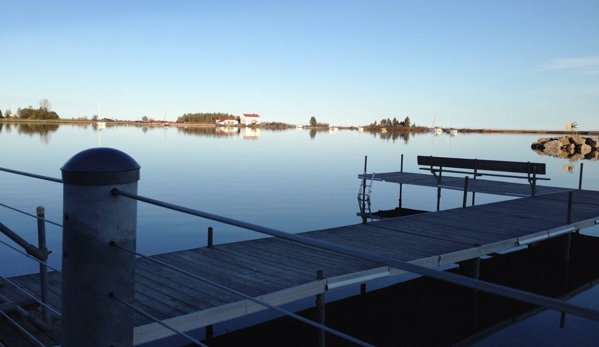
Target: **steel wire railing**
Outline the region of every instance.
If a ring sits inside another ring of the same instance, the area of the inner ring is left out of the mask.
[[[13,319],[8,315],[1,310],[0,311],[0,315],[1,315],[14,327],[22,333],[25,337],[25,339],[31,343],[36,344],[42,347],[46,347],[46,345],[40,341],[34,336],[26,329],[16,321]]]
[[[61,312],[60,312],[48,304],[41,301],[38,297],[33,294],[22,288],[16,283],[7,278],[3,278],[3,281],[5,281],[24,294],[34,300],[41,305],[46,307],[46,308],[54,313],[57,317],[61,317]]]
[[[50,224],[60,227],[62,227],[62,224],[52,221],[42,217],[40,217],[31,213],[26,212],[21,210],[2,203],[0,203],[0,207],[1,206],[14,211],[25,215]]]
[[[146,312],[135,307],[135,306],[128,303],[115,296],[114,293],[110,293],[108,297],[115,299],[120,303],[128,307],[152,321],[161,325],[179,335],[184,337],[193,343],[202,347],[209,347],[199,341],[188,334],[175,328],[155,317]]]

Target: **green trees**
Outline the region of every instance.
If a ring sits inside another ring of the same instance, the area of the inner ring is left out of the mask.
[[[329,126],[329,124],[327,123],[321,123],[317,122],[316,118],[313,115],[310,119],[310,126],[313,127],[323,127],[328,128]]]
[[[216,112],[218,113],[187,113],[177,119],[177,123],[198,123],[211,124],[215,124],[217,119],[224,117],[231,117],[233,116],[226,113]]]
[[[40,107],[37,109],[33,109],[32,106],[23,109],[19,108],[17,111],[17,117],[21,119],[51,120],[58,119],[60,118],[56,112],[50,110],[50,102],[46,99],[42,99],[39,103]]]
[[[410,119],[407,115],[403,121],[398,121],[395,116],[392,121],[390,118],[385,119],[381,119],[379,124],[376,120],[368,126],[373,127],[377,128],[380,127],[385,127],[397,130],[398,131],[419,131],[422,129],[415,129],[417,128],[415,124],[412,124]]]

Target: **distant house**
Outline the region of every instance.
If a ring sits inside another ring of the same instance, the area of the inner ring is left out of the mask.
[[[229,116],[225,116],[218,119],[217,118],[216,125],[228,126],[232,125],[236,125],[238,124],[238,120],[234,117]]]
[[[261,123],[260,116],[257,114],[243,114],[242,120],[243,124],[248,125],[254,125],[259,124]]]

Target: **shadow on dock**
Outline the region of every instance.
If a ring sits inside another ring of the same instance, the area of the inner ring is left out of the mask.
[[[541,311],[532,305],[427,278],[423,277],[345,299],[328,303],[326,309],[326,325],[344,332],[377,346],[439,346],[468,345]],[[592,287],[599,278],[599,238],[573,234],[569,265],[564,259],[564,244],[561,238],[552,239],[515,252],[491,257],[480,261],[480,279],[552,297],[567,299]],[[313,328],[289,318],[281,318],[210,339],[210,347],[241,345],[280,346],[318,346],[318,332]],[[326,346],[346,346],[348,342],[327,334]],[[469,265],[465,263],[451,271],[469,276]],[[304,317],[315,319],[317,313],[315,308],[299,312]],[[557,321],[555,328],[560,328]]]

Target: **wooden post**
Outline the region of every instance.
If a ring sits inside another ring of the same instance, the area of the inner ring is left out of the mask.
[[[581,190],[582,188],[583,171],[583,163],[581,162],[580,166],[579,181],[579,185],[578,189]]]
[[[206,341],[212,341],[214,334],[213,329],[213,325],[209,325],[205,327],[205,329]]]
[[[440,204],[441,192],[441,188],[439,187],[437,187],[437,205],[436,210],[439,211],[440,209]]]
[[[466,206],[467,197],[468,193],[468,189],[469,177],[467,176],[465,176],[464,185],[463,197],[463,201],[462,208],[465,208]]]
[[[47,263],[49,253],[47,249],[46,237],[45,228],[45,208],[42,206],[38,206],[36,210],[37,217],[38,235],[38,247],[40,252],[44,259],[40,259],[43,261],[39,263],[40,273],[40,291],[41,302],[45,305],[42,305],[42,317],[44,322],[47,323],[50,321],[49,311],[46,305],[48,304],[48,290]]]
[[[213,227],[208,227],[208,235],[207,248],[213,248]]]
[[[322,325],[326,324],[325,323],[325,295],[326,294],[322,293],[317,295],[316,299],[317,311],[317,322]],[[325,331],[319,328],[318,335],[318,347],[325,347],[325,339],[326,341]],[[320,280],[324,279],[324,275],[322,270],[317,270],[317,279]]]
[[[567,215],[567,224],[570,224],[571,222],[572,210],[573,196],[573,192],[569,192],[568,195]]]
[[[401,182],[399,185],[399,196],[398,207],[401,208],[402,206],[402,191],[403,185]],[[404,157],[402,153],[401,155],[400,168],[400,172],[404,173],[403,172],[403,161]]]
[[[98,147],[86,150],[75,155],[62,167],[63,193],[63,225],[61,347],[85,346],[96,347],[131,347],[133,343],[133,309],[112,298],[113,297],[132,305],[134,299],[135,255],[109,245],[113,242],[125,248],[136,251],[137,201],[132,199],[110,194],[114,188],[133,194],[137,194],[140,166],[128,155],[115,149]]]

